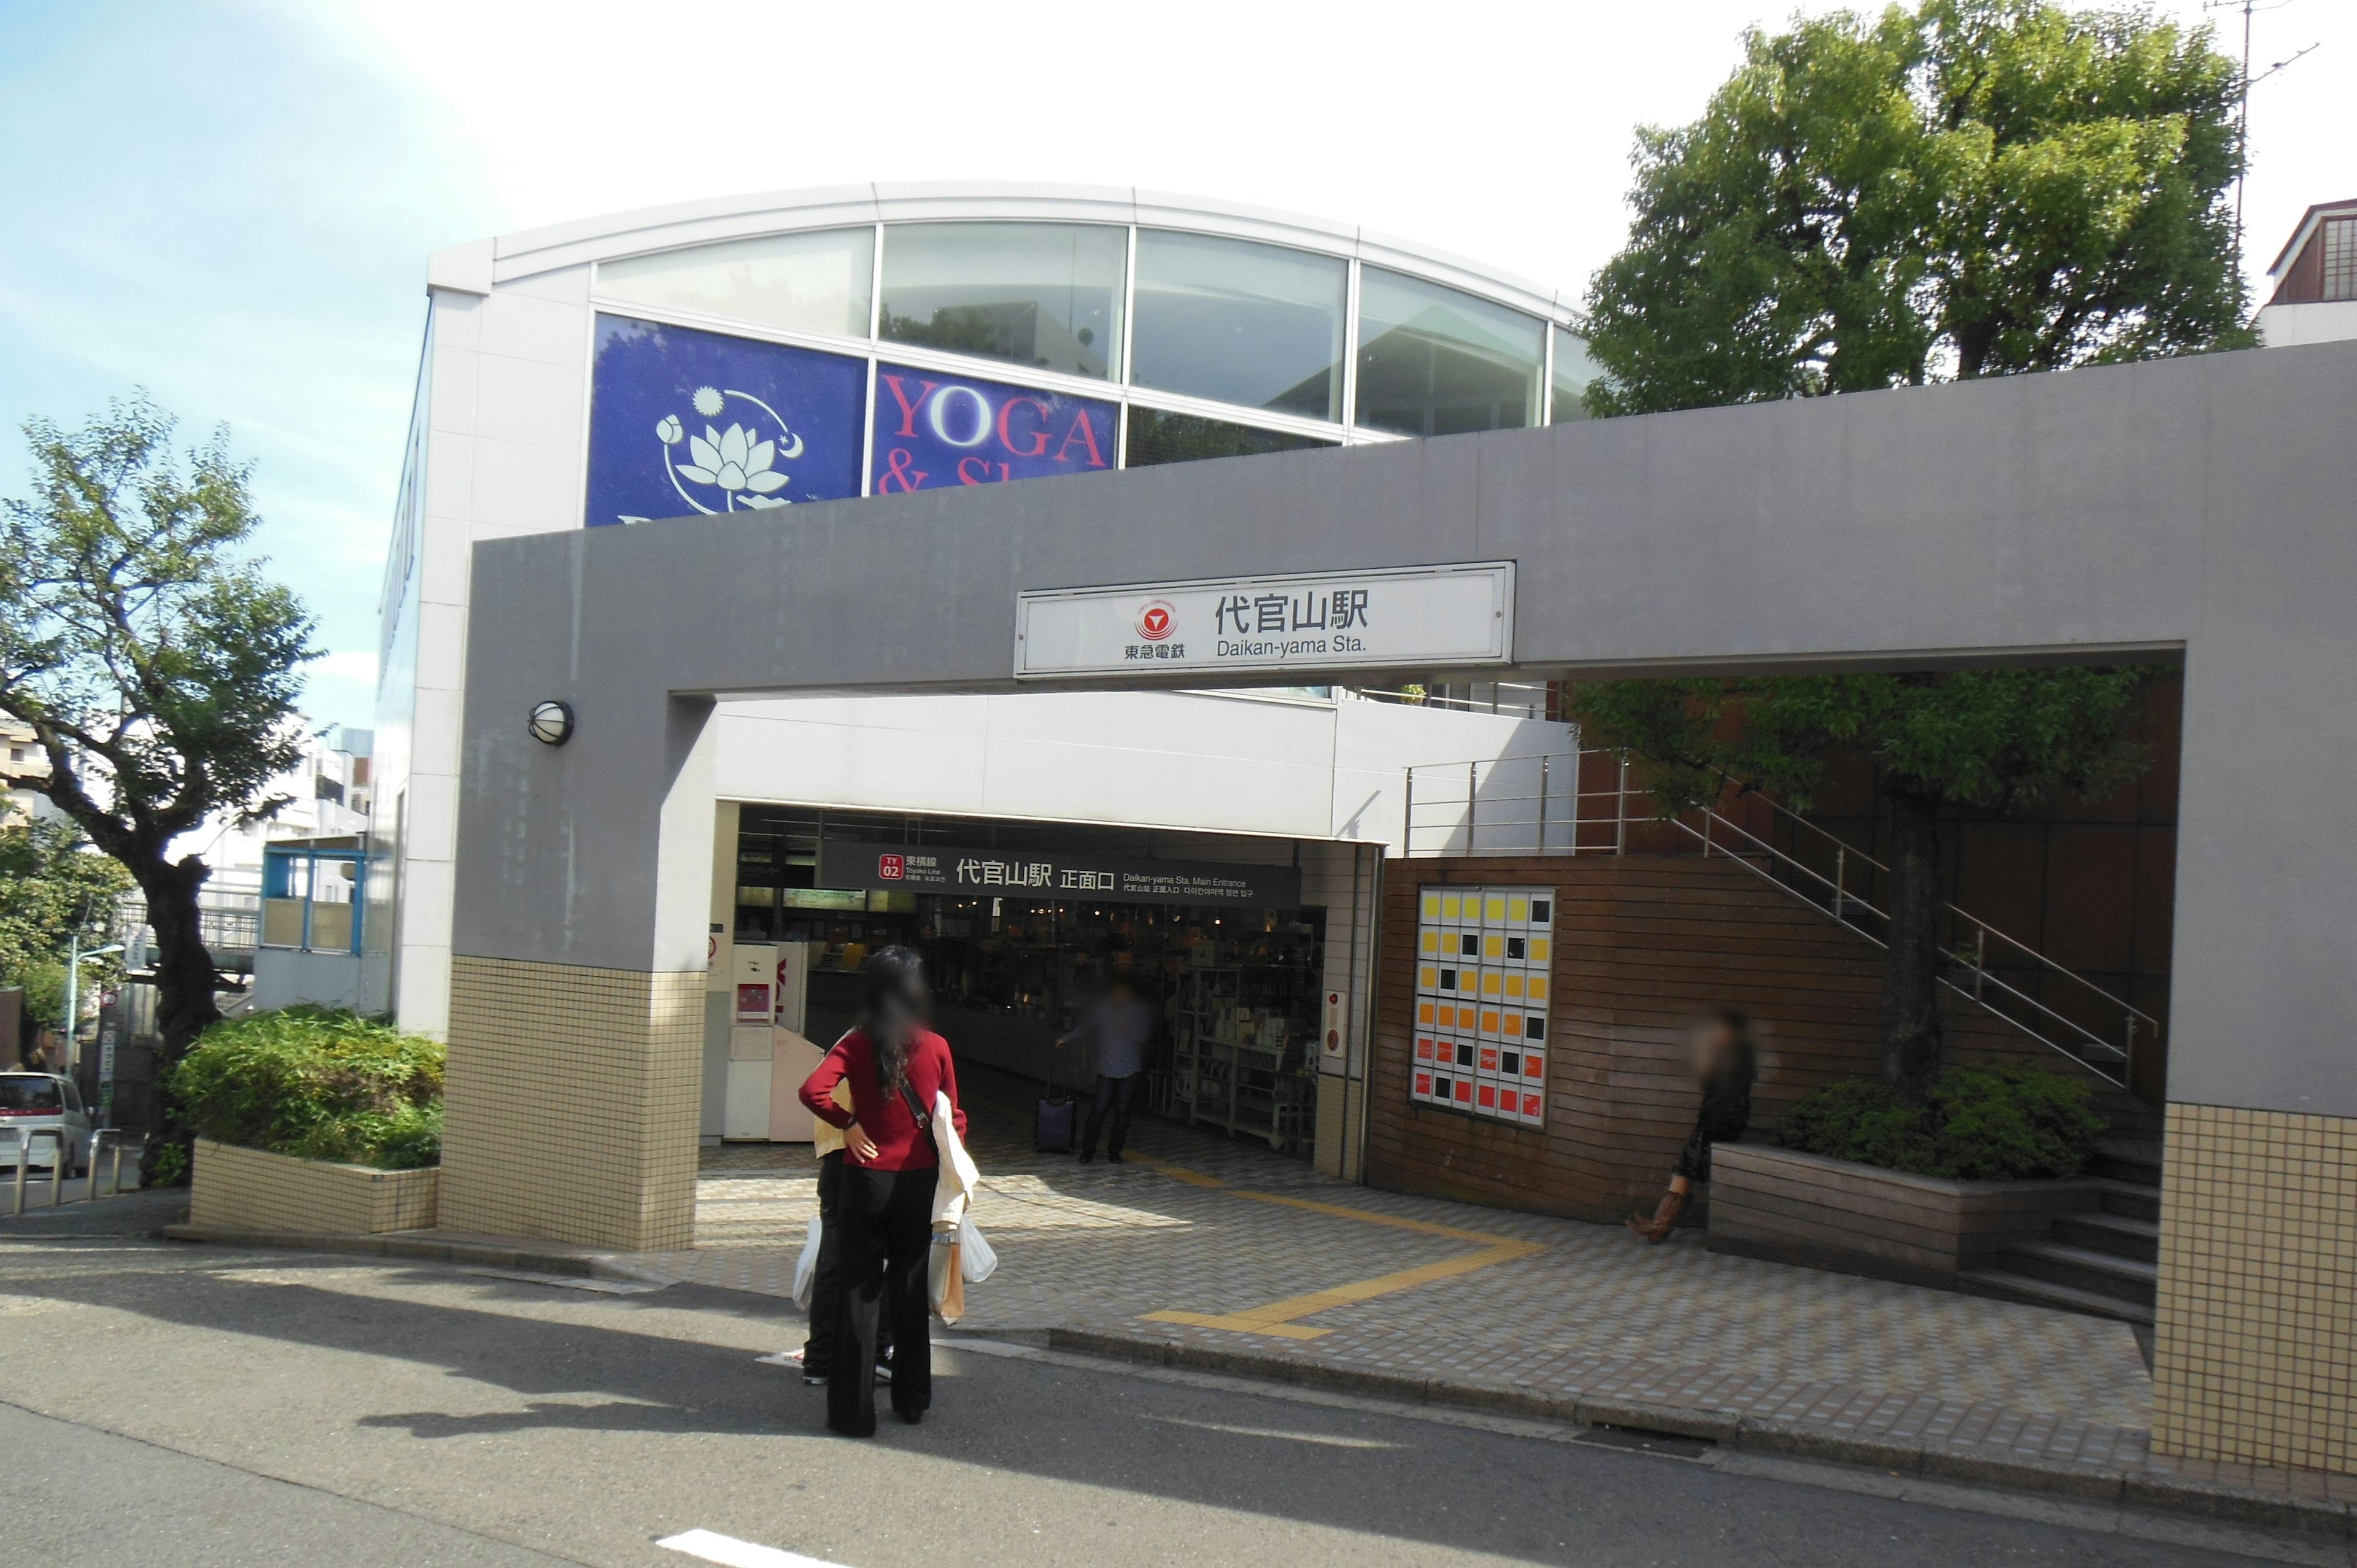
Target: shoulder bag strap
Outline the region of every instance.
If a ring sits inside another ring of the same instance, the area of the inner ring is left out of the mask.
[[[917,1130],[921,1133],[929,1130],[931,1119],[931,1115],[920,1104],[905,1074],[899,1084],[899,1093],[905,1104],[913,1117]]]

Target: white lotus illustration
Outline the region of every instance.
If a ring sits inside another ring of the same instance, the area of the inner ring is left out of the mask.
[[[704,435],[688,437],[692,463],[680,465],[677,472],[694,482],[711,485],[729,493],[732,503],[742,491],[748,504],[759,505],[759,499],[786,486],[789,477],[772,469],[778,451],[774,440],[752,441],[741,424],[732,423],[724,433],[707,425]]]
[[[697,388],[690,400],[694,410],[711,419],[719,415],[729,400],[741,400],[777,425],[775,439],[761,438],[761,421],[731,423],[723,430],[708,423],[700,436],[689,433],[678,416],[665,414],[654,425],[669,479],[683,502],[696,512],[712,515],[722,510],[778,508],[791,504],[791,497],[776,494],[791,483],[791,475],[775,467],[777,462],[796,462],[804,453],[804,441],[770,403],[752,392],[706,386]],[[691,492],[683,481],[708,488],[705,498]],[[719,490],[719,509],[706,503],[710,489]],[[683,441],[687,461],[678,460]]]

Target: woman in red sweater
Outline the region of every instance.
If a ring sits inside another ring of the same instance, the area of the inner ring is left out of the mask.
[[[928,1265],[939,1157],[930,1123],[937,1095],[946,1092],[961,1138],[966,1128],[949,1047],[925,1026],[928,1000],[920,955],[905,946],[879,949],[864,964],[865,997],[861,1022],[839,1040],[801,1088],[801,1100],[813,1115],[845,1131],[845,1151],[836,1212],[843,1230],[841,1313],[837,1348],[828,1372],[828,1425],[845,1435],[872,1436],[876,1429],[874,1382],[879,1306],[892,1313],[891,1405],[904,1422],[916,1424],[931,1403]],[[853,1109],[846,1115],[831,1097],[837,1083],[847,1084]]]

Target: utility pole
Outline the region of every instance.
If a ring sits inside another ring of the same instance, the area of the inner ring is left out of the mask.
[[[2276,0],[2276,4],[2262,5],[2255,0],[2203,0],[2203,11],[2238,10],[2242,18],[2241,66],[2236,134],[2236,177],[2233,249],[2238,275],[2244,263],[2244,197],[2248,167],[2248,139],[2250,89],[2258,83],[2278,73],[2321,45],[2314,43],[2271,65],[2255,78],[2252,75],[2253,20],[2256,12],[2284,9],[2292,0]]]

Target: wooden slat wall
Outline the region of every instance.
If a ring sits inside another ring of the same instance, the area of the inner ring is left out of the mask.
[[[1755,1099],[1754,1132],[1772,1128],[1795,1100],[1830,1082],[1879,1072],[1879,950],[1736,865],[1694,856],[1575,856],[1391,861],[1386,869],[1367,1173],[1372,1185],[1578,1218],[1609,1219],[1653,1203],[1689,1131],[1699,1100],[1687,1056],[1690,1024],[1706,1011],[1732,1004],[1753,1018],[1762,1070]],[[1418,897],[1423,886],[1541,885],[1558,890],[1546,1127],[1524,1129],[1411,1103],[1408,1090]],[[1950,1060],[2026,1059],[2073,1072],[2073,1063],[1953,996],[1945,1016]]]

